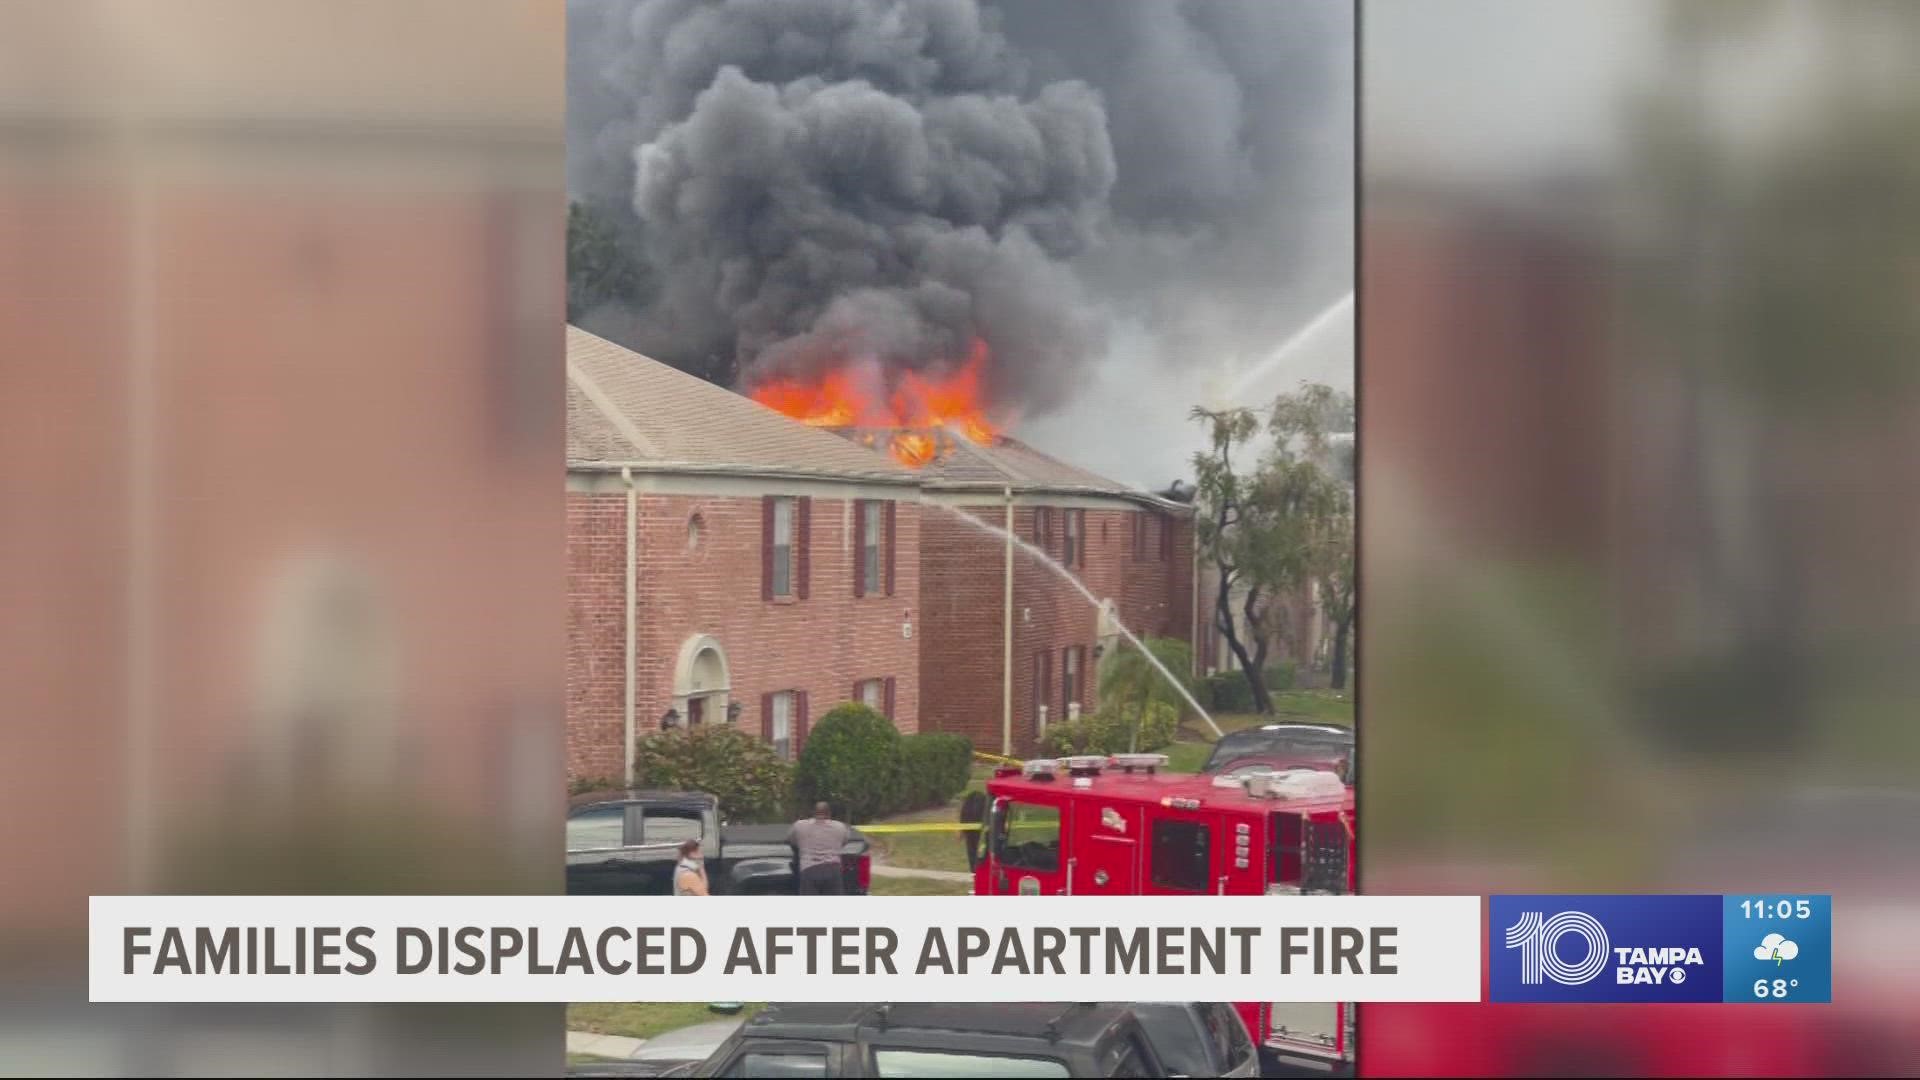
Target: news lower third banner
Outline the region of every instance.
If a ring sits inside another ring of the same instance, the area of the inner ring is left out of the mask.
[[[1297,896],[801,897],[95,897],[91,899],[90,996],[96,1002],[1014,1001],[1111,999],[1119,986],[1130,999],[1385,1002],[1471,1002],[1488,1001],[1546,1003],[1831,1002],[1831,897],[1823,894],[1747,895]]]
[[[1482,899],[1474,896],[1405,897],[1117,896],[985,897],[267,897],[97,896],[90,904],[90,999],[105,1002],[1015,1001],[1128,999],[1443,1002],[1479,1001],[1482,987]]]

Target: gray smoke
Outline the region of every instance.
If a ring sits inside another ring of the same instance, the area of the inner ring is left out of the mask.
[[[962,358],[976,335],[992,350],[987,389],[999,403],[1039,416],[1069,400],[1085,361],[1102,354],[1116,310],[1156,327],[1169,362],[1271,342],[1320,295],[1295,274],[1330,220],[1349,228],[1351,202],[1328,186],[1321,138],[1348,72],[1352,21],[1346,5],[1235,0],[980,3],[961,0],[572,0],[569,9],[569,189],[612,222],[654,269],[655,290],[632,305],[589,315],[590,327],[665,360],[731,383],[865,357],[889,368],[939,366]],[[1344,190],[1351,160],[1331,170]],[[1351,119],[1332,116],[1343,136]]]

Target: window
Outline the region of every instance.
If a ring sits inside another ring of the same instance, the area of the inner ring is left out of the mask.
[[[1064,511],[1065,538],[1063,562],[1069,567],[1085,566],[1085,541],[1084,510],[1071,509]]]
[[[891,721],[894,716],[896,681],[893,677],[862,680],[854,684],[854,700],[880,713]]]
[[[1132,515],[1132,558],[1136,561],[1144,561],[1148,549],[1148,537],[1149,521],[1147,513],[1136,511]]]
[[[1151,880],[1157,886],[1202,894],[1208,891],[1210,859],[1209,829],[1204,825],[1194,822],[1163,820],[1153,826],[1151,844]]]
[[[1300,885],[1302,880],[1303,819],[1300,814],[1276,812],[1271,817],[1272,838],[1268,872],[1270,885]]]
[[[771,593],[775,596],[787,596],[792,594],[793,530],[794,507],[792,499],[780,498],[772,502],[772,529]]]
[[[810,548],[810,497],[765,496],[763,500],[763,599],[786,598],[806,599],[808,595]]]
[[[1063,1062],[1054,1059],[1019,1056],[1002,1056],[942,1051],[875,1049],[873,1075],[883,1078],[1039,1078],[1069,1077],[1072,1073]]]
[[[883,504],[878,501],[863,501],[858,504],[859,558],[859,596],[882,594],[883,588],[883,550],[886,530],[883,518]]]
[[[649,807],[642,812],[639,844],[645,845],[677,845],[687,840],[698,840],[703,838],[703,827],[700,813],[691,809],[682,810],[672,807]]]
[[[792,759],[795,751],[796,708],[795,693],[788,691],[768,695],[763,734],[774,747],[777,754],[784,759]]]
[[[1029,803],[1014,802],[1009,804],[1006,813],[999,818],[998,857],[1001,863],[1010,868],[1047,872],[1057,871],[1059,867],[1061,821],[1059,808]]]
[[[1080,657],[1084,651],[1083,646],[1069,646],[1062,649],[1062,693],[1060,706],[1063,717],[1070,711],[1073,702],[1083,702],[1083,685],[1081,681],[1082,662]]]
[[[1147,1055],[1137,1038],[1129,1037],[1118,1047],[1113,1055],[1113,1064],[1105,1071],[1104,1075],[1116,1078],[1148,1078],[1160,1075],[1148,1063]]]
[[[1034,510],[1032,543],[1044,552],[1051,553],[1052,543],[1052,510],[1046,507],[1039,507]]]
[[[1237,1067],[1253,1056],[1256,1052],[1246,1025],[1236,1008],[1229,1003],[1211,1003],[1208,1007],[1217,1013],[1227,1038],[1228,1048],[1226,1062],[1229,1069]]]
[[[1182,1003],[1136,1003],[1132,1008],[1151,1034],[1155,1050],[1163,1067],[1173,1076],[1202,1077],[1217,1075],[1217,1068],[1209,1054],[1203,1032],[1189,1013],[1189,1005]]]
[[[743,1054],[734,1061],[724,1075],[736,1078],[823,1078],[827,1076],[827,1059],[824,1051],[784,1051],[752,1050]]]
[[[1226,1022],[1228,1018],[1223,1016],[1217,1006],[1201,1003],[1197,1008],[1206,1031],[1207,1039],[1212,1049],[1213,1059],[1224,1064],[1231,1059],[1232,1048],[1230,1044]]]
[[[566,825],[567,851],[572,852],[610,849],[623,846],[624,810],[620,804],[593,807],[568,818]]]
[[[1052,655],[1050,650],[1042,649],[1034,653],[1033,698],[1033,711],[1036,735],[1043,733],[1049,718],[1058,718],[1051,708],[1050,696],[1052,685]]]

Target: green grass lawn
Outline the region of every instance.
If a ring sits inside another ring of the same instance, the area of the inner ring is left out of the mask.
[[[567,1030],[644,1039],[690,1025],[728,1018],[726,1014],[712,1012],[705,1003],[673,1002],[631,1002],[627,1003],[572,1003],[567,1008]],[[750,1016],[761,1007],[750,1003],[738,1016]]]
[[[891,835],[875,835],[870,838],[879,861],[904,868],[969,871],[962,834],[956,831]],[[893,816],[881,820],[887,824],[928,823],[958,823],[960,802],[969,791],[982,790],[992,774],[992,766],[976,763],[971,780],[966,790],[945,806]],[[874,882],[876,893],[881,879],[876,876]]]
[[[871,895],[900,895],[923,896],[946,895],[969,895],[971,886],[965,882],[884,876],[875,876],[871,882]]]

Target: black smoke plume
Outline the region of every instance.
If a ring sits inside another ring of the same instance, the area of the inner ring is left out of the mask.
[[[1118,312],[1162,328],[1169,361],[1277,337],[1297,311],[1279,300],[1316,223],[1292,207],[1311,195],[1297,181],[1327,121],[1331,85],[1349,77],[1331,43],[1350,50],[1351,20],[1344,4],[1260,0],[977,3],[973,0],[572,0],[569,8],[569,187],[649,265],[647,293],[585,315],[589,329],[732,385],[861,358],[890,369],[944,366],[965,357],[975,335],[991,349],[987,390],[996,402],[1038,416],[1066,401]]]

